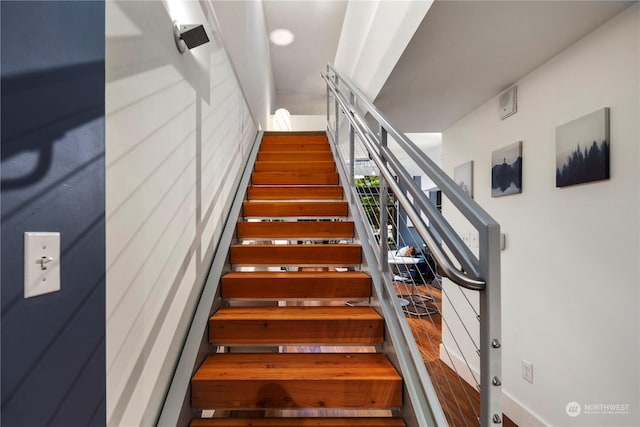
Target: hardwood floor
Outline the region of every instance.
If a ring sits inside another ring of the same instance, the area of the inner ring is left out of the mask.
[[[459,377],[456,372],[440,359],[440,344],[442,337],[441,315],[439,314],[442,304],[442,292],[434,286],[414,286],[413,293],[433,298],[433,301],[427,301],[423,303],[428,307],[436,307],[439,313],[422,316],[407,315],[407,320],[411,328],[421,353],[435,389],[450,425],[455,426],[479,426],[478,418],[480,411],[480,395],[477,390]],[[412,293],[410,284],[395,283],[396,290],[398,295],[406,295]],[[504,415],[504,427],[518,427],[513,421]]]

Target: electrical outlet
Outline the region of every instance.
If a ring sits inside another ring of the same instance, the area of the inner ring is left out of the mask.
[[[522,378],[531,383],[533,383],[533,364],[523,359],[521,362]]]

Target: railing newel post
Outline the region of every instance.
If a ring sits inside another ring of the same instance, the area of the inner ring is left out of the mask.
[[[479,299],[480,303],[480,348],[481,422],[482,427],[494,426],[502,423],[502,384],[501,380],[502,376],[501,368],[502,364],[501,349],[501,294],[500,271],[500,226],[487,226],[480,230],[479,236],[480,256],[480,272],[486,283],[485,288],[480,291]]]

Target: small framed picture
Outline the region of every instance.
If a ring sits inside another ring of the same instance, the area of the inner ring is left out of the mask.
[[[609,128],[609,108],[603,108],[594,112],[567,123],[556,128],[556,187],[563,187],[596,181],[610,179],[610,151]]]
[[[522,191],[522,141],[519,141],[492,152],[491,171],[492,188],[491,193],[492,197],[497,197],[521,193]]]
[[[473,198],[473,161],[469,161],[454,168],[454,180],[463,190],[468,195]]]

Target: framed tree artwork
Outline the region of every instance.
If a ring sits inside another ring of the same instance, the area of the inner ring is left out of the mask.
[[[610,179],[610,151],[609,128],[609,108],[603,108],[594,112],[562,125],[556,128],[556,187],[565,187],[589,182]]]

